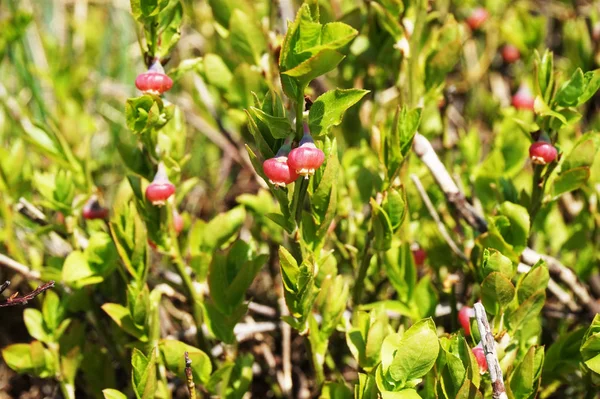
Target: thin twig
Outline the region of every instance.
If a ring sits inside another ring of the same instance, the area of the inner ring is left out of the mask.
[[[440,233],[446,242],[455,254],[460,257],[463,261],[468,262],[468,258],[464,253],[457,245],[451,237],[448,232],[445,225],[441,220],[439,215],[425,190],[419,178],[415,174],[411,174],[410,178],[411,178],[428,210],[436,224]]]
[[[195,399],[196,397],[196,388],[193,379],[192,369],[191,366],[192,362],[187,351],[184,354],[185,364],[185,368],[186,380],[190,398]]]
[[[451,177],[447,170],[437,155],[428,139],[418,133],[414,136],[413,147],[414,151],[425,164],[444,193],[448,201],[453,204],[464,219],[472,226],[482,233],[487,231],[487,223],[483,217],[479,215],[472,205],[467,202],[465,197]]]
[[[507,399],[507,396],[504,384],[503,377],[496,352],[495,341],[488,322],[484,306],[480,303],[476,303],[474,306],[475,316],[481,337],[481,341],[489,371],[492,383],[492,397],[495,399]]]
[[[10,297],[4,302],[0,303],[0,308],[27,304],[28,302],[45,291],[55,286],[55,281],[50,281],[38,287],[33,291],[28,294],[21,296],[17,296],[18,293]]]
[[[250,301],[248,304],[248,308],[251,312],[265,316],[270,318],[274,318],[277,317],[277,313],[276,309],[273,308],[266,305],[265,305]]]
[[[472,205],[467,202],[463,194],[458,188],[432,147],[428,139],[418,133],[414,136],[413,147],[414,151],[425,164],[444,193],[448,201],[454,205],[460,214],[470,225],[481,233],[484,233],[488,231],[487,223]],[[526,248],[521,255],[522,262],[533,267],[541,258],[547,263],[550,273],[556,274],[573,292],[584,306],[593,314],[600,312],[600,306],[589,294],[585,286],[582,285],[573,271],[568,268],[555,258],[546,255],[542,255],[530,248]]]
[[[48,223],[45,214],[32,204],[24,198],[20,197],[18,203],[15,207],[17,211],[37,224],[41,226],[46,226]]]
[[[1,285],[0,286],[0,294],[2,293],[10,286],[11,282],[7,280],[8,281],[6,281]]]
[[[21,274],[27,278],[33,280],[38,280],[42,277],[39,271],[32,270],[28,267],[5,255],[0,253],[0,265],[8,268]]]

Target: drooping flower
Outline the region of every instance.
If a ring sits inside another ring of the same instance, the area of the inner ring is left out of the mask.
[[[308,178],[308,176],[313,175],[318,168],[323,164],[325,156],[322,150],[317,148],[309,131],[308,125],[304,122],[304,134],[297,148],[293,149],[289,154],[288,159],[288,165],[299,174]]]
[[[170,181],[168,177],[163,162],[159,163],[157,172],[153,180],[146,189],[145,193],[146,199],[156,206],[163,206],[166,202],[175,192],[175,186]]]
[[[135,85],[141,92],[159,95],[171,89],[173,82],[171,78],[165,74],[164,70],[159,60],[157,59],[146,72],[139,74],[135,81]]]

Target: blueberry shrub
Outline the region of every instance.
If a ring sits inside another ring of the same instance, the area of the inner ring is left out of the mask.
[[[0,398],[293,398],[368,399],[599,398],[600,380],[600,7],[595,1],[257,0],[4,0],[0,10]]]

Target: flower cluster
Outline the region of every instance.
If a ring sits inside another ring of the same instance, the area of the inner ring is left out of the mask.
[[[311,135],[307,124],[304,122],[304,135],[296,148],[291,149],[291,139],[287,139],[277,153],[274,158],[267,159],[263,164],[263,170],[268,179],[273,185],[283,187],[295,181],[300,176],[307,178],[315,173],[315,170],[319,168],[323,163],[325,157],[323,151],[317,148]]]

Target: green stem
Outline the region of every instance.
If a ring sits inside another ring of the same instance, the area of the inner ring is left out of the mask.
[[[365,241],[365,245],[363,251],[362,258],[357,275],[353,293],[353,305],[357,307],[360,303],[364,289],[364,282],[370,262],[372,256],[370,250],[371,244],[374,237],[374,233],[371,225],[367,234]]]
[[[149,50],[151,62],[155,59],[156,55],[157,45],[158,39],[157,30],[158,22],[156,18],[155,19],[154,17],[150,23],[150,41]]]
[[[540,209],[543,195],[543,189],[544,185],[540,184],[542,176],[542,172],[544,167],[543,165],[534,165],[534,172],[532,182],[532,193],[529,212],[530,216],[530,224],[533,224],[537,213]]]
[[[296,137],[297,139],[301,139],[303,135],[303,122],[304,102],[304,98],[302,92],[296,102]]]
[[[299,188],[297,194],[297,201],[295,211],[295,218],[296,224],[298,229],[300,229],[302,220],[302,213],[308,187],[309,179],[302,178],[299,184]]]

